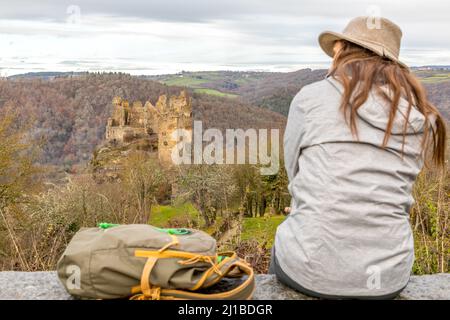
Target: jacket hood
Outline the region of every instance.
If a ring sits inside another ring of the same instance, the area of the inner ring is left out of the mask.
[[[389,112],[390,106],[382,97],[372,91],[367,101],[358,109],[357,113],[361,119],[380,130],[386,131],[387,126],[389,119]],[[415,106],[412,106],[408,119],[406,119],[408,108],[408,101],[401,97],[399,104],[398,109],[393,122],[391,133],[395,135],[399,135],[403,134],[406,120],[408,123],[406,129],[406,134],[415,134],[422,133],[424,130],[426,118]],[[387,90],[383,88],[383,90]]]

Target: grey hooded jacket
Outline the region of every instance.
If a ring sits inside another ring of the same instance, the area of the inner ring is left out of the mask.
[[[425,118],[415,107],[411,111],[407,127],[407,134],[402,156],[403,130],[408,103],[402,99],[392,130],[392,135],[386,148],[381,147],[388,119],[388,104],[373,91],[358,111],[357,126],[359,135],[358,140],[352,135],[340,109],[342,87],[336,79],[328,78],[305,87],[296,95],[291,104],[284,140],[285,163],[289,181],[289,191],[292,197],[291,212],[284,222],[278,227],[275,241],[276,257],[283,272],[302,287],[315,293],[332,296],[373,297],[388,295],[401,290],[408,282],[414,258],[413,238],[409,222],[409,212],[414,200],[411,195],[413,183],[423,165],[421,147]]]

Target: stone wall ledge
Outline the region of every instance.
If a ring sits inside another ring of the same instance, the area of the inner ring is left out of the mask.
[[[59,281],[56,272],[52,271],[48,272],[19,272],[8,271],[4,272],[0,272],[0,300],[68,300],[73,299],[65,290]],[[398,297],[397,299],[408,300],[450,300],[450,274],[442,274],[412,276],[408,285]],[[256,290],[254,296],[254,300],[310,300],[311,298],[294,291],[279,283],[273,275],[256,275]]]

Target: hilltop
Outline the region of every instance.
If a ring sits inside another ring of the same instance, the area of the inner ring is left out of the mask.
[[[169,85],[187,86],[196,92],[200,92],[218,96],[239,97],[244,101],[257,106],[274,111],[287,116],[290,102],[296,93],[304,86],[323,79],[328,71],[324,69],[315,70],[307,69],[284,73],[278,72],[240,72],[222,71],[200,72],[184,72],[177,74],[153,76],[147,78]],[[413,72],[422,80],[429,93],[430,100],[437,105],[446,118],[450,121],[450,66],[424,66],[411,68]]]

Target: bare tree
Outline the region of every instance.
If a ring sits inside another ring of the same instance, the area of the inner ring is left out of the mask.
[[[144,153],[137,152],[130,155],[125,166],[123,174],[124,178],[124,187],[127,189],[123,191],[130,193],[133,200],[132,206],[135,207],[136,211],[135,221],[141,223],[148,223],[149,221],[152,205],[157,202],[156,200],[158,193],[165,182],[165,176],[162,169],[156,160],[149,159]]]
[[[227,211],[229,207],[230,201],[236,189],[233,179],[231,168],[223,165],[190,165],[181,169],[178,177],[179,199],[192,202],[203,218],[206,226],[210,226],[215,222],[218,212],[225,210]]]

